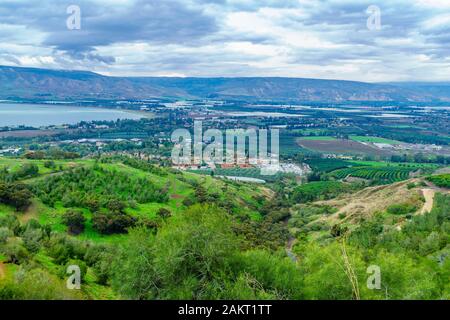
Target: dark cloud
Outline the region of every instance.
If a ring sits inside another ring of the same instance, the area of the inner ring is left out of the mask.
[[[45,32],[46,36],[42,45],[52,47],[66,52],[75,58],[92,59],[102,62],[112,62],[114,59],[93,54],[95,46],[105,46],[116,43],[135,42],[135,41],[148,42],[156,45],[161,44],[173,43],[187,45],[193,45],[200,39],[218,30],[214,18],[203,13],[201,7],[189,7],[177,0],[157,0],[149,1],[141,0],[135,1],[130,5],[113,7],[114,5],[101,6],[92,1],[83,0],[74,2],[81,8],[81,30],[69,30],[66,25],[68,3],[43,0],[32,4],[21,2],[17,3],[8,1],[0,3],[0,13],[4,22],[12,24],[19,24]]]

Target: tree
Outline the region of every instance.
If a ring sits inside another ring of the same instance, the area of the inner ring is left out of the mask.
[[[13,236],[13,233],[9,228],[5,227],[0,227],[0,245],[5,244],[7,242],[8,238]]]
[[[50,160],[49,161],[45,161],[44,164],[44,166],[45,168],[54,169],[56,168],[56,165],[54,161]]]
[[[13,263],[16,264],[20,264],[24,262],[28,259],[29,255],[27,249],[23,246],[23,242],[19,239],[10,239],[2,248],[3,255],[4,254],[7,258],[7,262]]]
[[[113,200],[108,201],[106,205],[107,208],[114,213],[123,213],[123,212],[126,207],[126,205],[122,202],[116,199],[111,199]]]
[[[110,213],[96,213],[93,218],[93,228],[99,232],[103,234],[115,234],[126,233],[128,229],[134,226],[136,222],[136,219],[127,214],[121,213],[116,213],[112,212]]]
[[[73,210],[68,210],[63,216],[63,223],[68,226],[68,229],[69,233],[76,235],[80,234],[84,231],[86,219],[81,211]]]
[[[26,185],[17,184],[13,183],[14,184],[4,183],[0,183],[0,202],[15,207],[17,211],[24,210],[31,204],[31,199],[33,195]]]

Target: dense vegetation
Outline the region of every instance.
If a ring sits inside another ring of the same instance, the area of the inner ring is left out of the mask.
[[[403,180],[407,180],[412,172],[416,171],[416,168],[393,167],[358,167],[354,168],[350,168],[337,170],[332,172],[332,176],[336,177],[338,179],[344,179],[348,177],[354,177],[385,183],[390,183]]]
[[[113,169],[109,169],[99,166],[92,167],[84,167],[72,169],[60,174],[50,176],[35,183],[34,188],[35,192],[46,205],[54,206],[57,201],[61,201],[65,207],[85,207],[92,208],[93,206],[104,207],[113,199],[124,201],[135,201],[139,203],[158,202],[164,202],[168,200],[166,191],[163,189],[158,189],[149,179],[143,178],[132,178],[124,173]]]
[[[149,162],[126,157],[115,156],[89,160],[32,160],[8,162],[0,186],[0,273],[0,299],[319,299],[450,299],[449,272],[450,196],[437,194],[433,210],[427,215],[413,215],[419,208],[407,203],[399,203],[350,225],[345,219],[326,220],[336,214],[337,209],[314,201],[331,199],[358,191],[363,185],[332,180],[317,181],[301,184],[291,179],[279,179],[270,187],[227,181],[161,167]],[[81,290],[68,290],[65,285],[67,266],[80,266],[82,278]],[[367,289],[367,268],[373,264],[381,268],[382,290]],[[391,166],[372,166],[381,170],[414,170],[414,167]],[[297,262],[286,254],[287,244],[293,239],[297,240],[292,250]],[[400,232],[394,225],[400,222],[402,226]],[[347,161],[357,167],[357,162]]]
[[[450,174],[444,174],[440,175],[437,175],[429,177],[428,180],[440,187],[446,188],[450,188]]]
[[[336,181],[317,181],[298,186],[294,189],[292,193],[291,200],[295,203],[304,203],[313,201],[318,200],[324,200],[336,197],[338,195],[352,190],[355,186]]]

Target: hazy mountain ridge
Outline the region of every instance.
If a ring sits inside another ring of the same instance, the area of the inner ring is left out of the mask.
[[[414,101],[418,102],[437,101],[450,101],[450,85],[446,83],[384,83],[376,84],[352,81],[273,77],[217,78],[124,77],[110,77],[86,71],[72,71],[0,66],[0,99],[18,98],[29,99],[57,99],[64,100],[94,98],[99,99],[138,99],[161,98],[207,98],[287,101],[315,101],[334,102],[357,101]]]

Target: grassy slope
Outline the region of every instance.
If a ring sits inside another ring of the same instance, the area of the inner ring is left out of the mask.
[[[124,172],[133,177],[147,177],[160,188],[169,184],[169,202],[164,204],[154,203],[139,204],[136,209],[126,208],[127,213],[136,216],[146,216],[154,219],[159,208],[167,208],[175,214],[181,213],[185,208],[182,204],[183,199],[193,194],[194,190],[190,184],[180,180],[180,175],[171,173],[162,177],[127,166],[121,163],[101,164],[103,167]],[[207,191],[216,193],[223,199],[227,197],[237,202],[244,213],[255,219],[260,219],[259,213],[249,208],[249,204],[257,206],[256,200],[252,196],[261,195],[271,196],[271,192],[264,187],[227,182],[207,176],[203,176],[191,173],[183,173],[182,178],[199,182]],[[33,203],[25,213],[16,213],[14,209],[5,205],[0,205],[0,217],[10,214],[17,214],[22,224],[31,219],[36,219],[42,224],[50,224],[53,231],[66,232],[66,226],[62,224],[61,218],[67,209],[63,207],[61,203],[57,203],[54,208],[48,207],[38,199],[33,199]],[[89,268],[82,291],[83,296],[90,299],[118,299],[110,287],[97,284],[93,271]],[[126,239],[128,235],[102,235],[93,229],[91,220],[92,214],[88,209],[78,208],[83,211],[87,219],[85,231],[77,237],[80,239],[93,241],[99,243],[119,243]],[[12,170],[17,170],[23,163],[36,163],[39,167],[39,173],[38,177],[21,181],[31,185],[39,179],[44,179],[51,174],[58,174],[60,169],[52,170],[44,167],[44,161],[0,158],[0,167],[8,167]],[[51,273],[56,274],[60,273],[59,266],[42,250],[36,256],[36,261]],[[75,166],[91,166],[95,162],[91,160],[78,160],[76,161],[55,161],[58,167],[62,165],[64,171]],[[6,276],[6,280],[12,280],[18,266],[11,264],[3,264],[2,269]],[[0,262],[4,261],[4,257],[0,256]],[[222,189],[227,186],[226,194]]]
[[[234,200],[240,207],[243,213],[254,219],[260,219],[260,214],[248,206],[259,206],[253,197],[260,194],[269,195],[269,190],[261,186],[257,186],[226,182],[222,180],[191,173],[182,173],[181,175],[170,173],[166,176],[160,176],[127,166],[121,163],[99,164],[105,168],[120,171],[134,178],[146,177],[159,187],[169,186],[169,201],[165,203],[150,203],[138,204],[136,208],[127,208],[126,212],[134,216],[144,216],[151,219],[156,217],[157,211],[161,208],[165,208],[176,214],[182,212],[185,208],[182,203],[185,198],[193,195],[194,189],[190,184],[180,179],[195,181],[204,187],[208,192],[217,194],[222,200],[226,198]],[[23,223],[33,218],[44,224],[49,224],[54,231],[65,232],[67,228],[61,223],[61,218],[67,209],[58,201],[53,209],[45,205],[38,199],[34,199],[31,207],[24,213],[20,214],[19,218]],[[90,166],[94,164],[94,160],[60,161],[55,161],[58,169],[52,170],[44,167],[44,161],[19,159],[0,158],[0,167],[8,167],[11,171],[16,170],[25,163],[33,163],[39,166],[39,175],[31,179],[22,180],[23,183],[31,184],[52,174],[60,174],[59,165],[65,170],[78,166]],[[92,214],[86,208],[78,208],[83,211],[87,219],[86,229],[78,238],[100,242],[113,242],[122,241],[126,235],[114,235],[104,236],[93,230],[91,220]],[[8,206],[0,205],[0,217],[15,211]],[[223,191],[226,185],[227,190]]]
[[[387,209],[393,205],[406,204],[413,205],[417,209],[411,214],[416,215],[420,215],[425,202],[422,187],[419,186],[423,178],[419,178],[381,186],[369,187],[354,193],[341,195],[334,199],[323,201],[317,201],[308,206],[328,207],[332,208],[332,212],[327,214],[322,214],[311,216],[308,224],[313,231],[309,233],[309,238],[314,239],[330,234],[329,229],[336,224],[341,224],[347,226],[350,230],[355,228],[360,222],[372,217],[376,214],[381,214],[387,226],[400,226],[407,221],[406,215],[396,215],[388,213]],[[292,208],[293,217],[298,216],[301,212],[301,206],[297,206]],[[319,224],[326,226],[325,230],[317,230],[316,232],[312,226]],[[407,185],[413,183],[417,186],[411,189]]]

